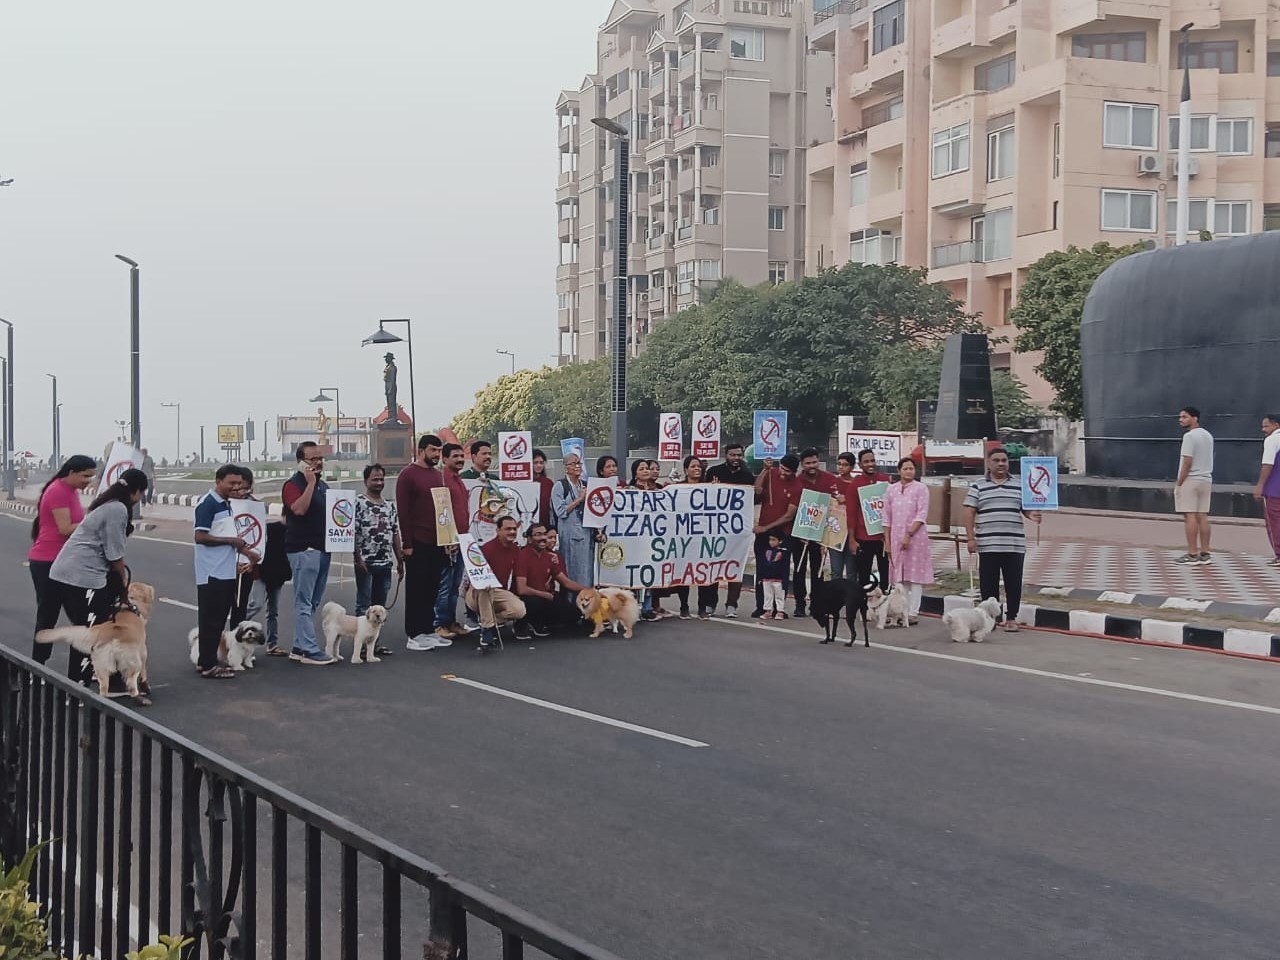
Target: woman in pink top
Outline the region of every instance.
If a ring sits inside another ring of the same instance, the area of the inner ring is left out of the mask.
[[[916,479],[917,467],[912,458],[904,458],[898,463],[899,481],[890,485],[887,492],[883,521],[885,550],[890,559],[890,582],[896,589],[903,589],[907,596],[909,623],[917,623],[924,585],[935,581],[926,523],[929,505],[929,490]]]
[[[69,458],[42,490],[38,502],[37,516],[32,525],[32,545],[28,554],[29,568],[37,599],[36,632],[56,626],[61,608],[59,593],[49,587],[49,573],[55,558],[85,515],[79,494],[94,481],[96,469],[95,461],[88,456],[76,455]],[[54,645],[33,642],[33,659],[40,663],[47,663]]]

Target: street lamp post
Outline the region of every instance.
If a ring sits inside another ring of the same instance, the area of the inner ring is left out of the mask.
[[[516,362],[515,353],[512,351],[502,349],[498,349],[494,352],[499,355],[505,355],[509,357],[511,362],[511,372],[513,376],[516,368]]]
[[[57,402],[54,409],[55,459],[55,470],[61,466],[61,412],[62,402]]]
[[[379,320],[379,327],[376,332],[363,340],[361,346],[372,344],[388,344],[406,342],[404,338],[385,330],[385,324],[405,324],[407,332],[407,343],[409,358],[410,411],[414,432],[417,433],[420,429],[416,415],[416,399],[414,389],[414,377],[412,335],[412,323],[410,319],[404,318]],[[388,411],[389,416],[397,416],[397,411]]]
[[[310,402],[321,403],[334,402],[336,415],[334,422],[334,443],[335,459],[340,459],[341,454],[340,437],[340,422],[341,416],[340,391],[335,387],[323,387],[320,391]],[[333,391],[334,397],[327,396],[327,391]]]
[[[1183,76],[1179,114],[1179,136],[1176,177],[1177,185],[1175,245],[1186,245],[1189,223],[1189,190],[1191,126],[1191,100],[1189,66],[1187,54],[1188,32],[1195,25],[1189,21],[1180,28],[1180,51],[1183,64]]]
[[[137,262],[123,255],[116,254],[116,258],[130,266],[131,361],[131,417],[130,440],[134,449],[141,449],[140,423],[140,340],[139,317],[139,266]]]
[[[5,489],[9,500],[13,500],[15,495],[15,480],[11,460],[11,451],[14,447],[14,392],[13,388],[14,378],[13,360],[14,356],[14,339],[13,324],[6,320],[0,319],[7,329],[6,367],[3,386],[5,395],[3,468]]]
[[[181,450],[181,402],[161,402],[161,408],[176,408],[176,438],[177,461],[181,461],[182,457]]]
[[[612,452],[620,465],[627,463],[627,403],[626,386],[628,333],[627,321],[629,212],[629,165],[630,131],[619,123],[604,117],[592,118],[592,124],[615,136],[615,205],[616,237],[613,315],[611,412],[612,426]]]
[[[59,426],[57,379],[56,375],[50,373],[45,375],[51,379],[52,385],[51,410],[51,425],[53,456],[53,466],[56,471],[61,466]]]

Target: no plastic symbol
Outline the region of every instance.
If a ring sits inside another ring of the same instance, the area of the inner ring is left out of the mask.
[[[480,545],[472,540],[467,549],[467,559],[473,567],[481,567],[485,565],[485,558]]]
[[[527,449],[525,438],[518,435],[513,437],[508,438],[504,445],[503,452],[504,457],[511,460],[520,460],[524,459]]]
[[[762,442],[771,446],[778,440],[781,430],[780,424],[776,418],[769,417],[762,420],[760,432],[760,438]]]
[[[108,485],[118,482],[124,471],[135,467],[135,464],[129,460],[122,460],[113,465],[107,472],[106,477],[106,481]]]
[[[664,424],[664,433],[667,438],[673,440],[678,436],[680,424],[678,418],[673,417],[666,420]]]
[[[587,508],[594,517],[601,518],[607,515],[612,506],[614,498],[614,490],[610,487],[599,487],[589,493],[586,503]]]
[[[335,525],[340,528],[347,528],[352,522],[353,517],[350,508],[349,502],[345,500],[340,500],[334,503],[332,511],[332,518]]]
[[[247,548],[256,549],[261,542],[263,533],[261,524],[256,517],[250,514],[239,514],[234,520],[236,532],[245,541]]]
[[[1042,466],[1036,466],[1028,476],[1028,485],[1033,494],[1041,498],[1046,498],[1052,483],[1052,478],[1047,468]]]
[[[706,415],[698,421],[697,428],[699,435],[704,438],[708,438],[714,434],[717,426],[717,421],[715,417],[711,415]]]

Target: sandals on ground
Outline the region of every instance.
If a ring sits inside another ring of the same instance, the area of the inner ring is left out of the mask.
[[[268,656],[279,657],[286,657],[290,654],[281,646],[270,647],[266,652]]]
[[[233,679],[236,673],[228,667],[221,665],[217,666],[200,671],[200,677],[207,679]]]

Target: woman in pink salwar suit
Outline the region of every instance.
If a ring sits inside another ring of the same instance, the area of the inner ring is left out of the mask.
[[[884,514],[885,551],[890,557],[890,583],[897,589],[902,589],[907,596],[909,622],[916,623],[920,610],[923,586],[934,582],[934,573],[926,524],[929,505],[929,492],[926,486],[916,479],[917,467],[912,459],[904,458],[898,463],[899,481],[890,485],[887,492]]]

